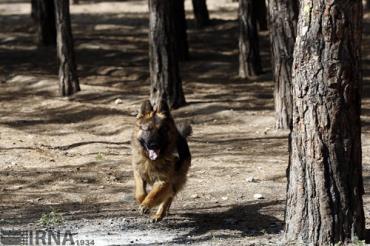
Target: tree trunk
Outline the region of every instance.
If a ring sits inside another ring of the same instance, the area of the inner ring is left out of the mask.
[[[57,40],[57,52],[59,64],[59,92],[61,96],[67,96],[71,95],[80,90],[79,82],[76,70],[76,67],[74,51],[73,38],[71,28],[70,16],[69,9],[69,0],[54,0],[56,11]]]
[[[268,30],[267,18],[267,14],[266,1],[264,0],[256,0],[258,1],[254,1],[254,14],[255,14],[259,25],[259,29],[264,31]]]
[[[298,15],[298,0],[269,0],[269,8],[270,24],[271,28],[270,35],[272,50],[273,72],[275,87],[274,93],[275,105],[276,128],[281,129],[290,129],[292,124],[292,112],[293,108],[292,99],[292,69],[294,45],[296,36],[296,27]]]
[[[176,50],[175,27],[174,20],[175,18],[173,8],[174,1],[153,0],[149,0],[149,24],[150,28],[149,33],[149,60],[151,88],[151,102],[154,104],[160,100],[166,99],[170,108],[177,108],[185,104],[185,99],[182,88],[182,82],[179,73],[179,67],[176,55]]]
[[[31,18],[35,21],[39,20],[38,19],[38,11],[37,0],[31,0]]]
[[[210,21],[209,14],[206,2],[206,0],[192,0],[194,14],[197,25],[198,28],[202,28],[210,24]]]
[[[189,58],[189,52],[187,36],[187,24],[186,20],[184,4],[184,0],[175,0],[174,3],[175,22],[175,26],[176,48],[176,52],[177,56],[181,61],[188,60]]]
[[[32,11],[31,15],[34,14],[38,15],[33,17],[38,23],[38,44],[41,46],[56,46],[56,37],[55,14],[55,9],[54,2],[49,0],[33,0]]]
[[[294,53],[293,70],[293,127],[291,135],[291,149],[288,173],[287,202],[285,220],[285,239],[287,244],[292,243],[300,245],[333,245],[338,242],[343,242],[364,236],[364,216],[362,196],[364,192],[362,177],[361,136],[360,110],[361,106],[360,92],[362,79],[361,75],[360,52],[362,29],[362,5],[361,0],[346,1],[336,0],[303,0],[300,7],[297,36]]]
[[[259,49],[259,41],[258,34],[256,26],[256,19],[253,13],[253,0],[239,0],[239,23],[240,27],[239,42],[239,77],[244,78],[252,77],[262,73],[262,69],[260,56]]]

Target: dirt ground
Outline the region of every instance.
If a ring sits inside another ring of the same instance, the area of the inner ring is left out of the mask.
[[[208,0],[213,25],[203,30],[197,30],[192,18],[190,0],[185,1],[189,19],[189,40],[192,60],[181,64],[181,71],[188,106],[172,112],[178,120],[192,120],[194,133],[189,142],[193,158],[187,186],[176,198],[168,218],[157,224],[150,224],[147,218],[138,215],[132,193],[133,186],[130,159],[130,136],[135,114],[141,101],[149,95],[147,30],[148,23],[147,0],[86,1],[71,7],[77,59],[82,91],[69,98],[58,98],[56,53],[53,48],[37,48],[35,40],[35,27],[29,16],[29,0],[0,0],[0,225],[2,229],[37,229],[44,228],[37,223],[42,215],[54,210],[63,216],[63,224],[54,227],[55,230],[71,230],[80,239],[94,240],[96,245],[131,245],[154,244],[180,245],[184,244],[207,245],[280,245],[284,211],[286,182],[285,173],[288,158],[287,145],[287,132],[274,130],[273,93],[268,33],[261,33],[262,56],[265,74],[252,81],[238,79],[237,37],[238,29],[236,18],[237,4],[227,0]],[[363,159],[365,191],[370,190],[370,17],[367,12],[364,37],[363,136]],[[370,196],[366,193],[364,197],[366,219],[370,222]],[[264,199],[256,199],[255,194],[261,194]]]

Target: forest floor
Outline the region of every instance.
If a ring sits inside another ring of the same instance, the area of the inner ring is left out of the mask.
[[[274,129],[273,91],[268,32],[261,32],[262,56],[265,74],[252,81],[238,79],[237,39],[238,35],[237,4],[227,0],[208,0],[212,25],[202,30],[195,29],[189,0],[185,2],[189,21],[189,38],[191,61],[181,63],[181,72],[188,105],[173,112],[177,120],[192,120],[194,133],[189,141],[193,159],[187,185],[175,200],[169,216],[159,223],[151,225],[147,218],[139,215],[132,195],[133,183],[130,160],[130,135],[136,112],[141,101],[147,98],[149,93],[148,68],[148,25],[147,0],[81,1],[80,5],[71,5],[76,54],[82,91],[69,98],[58,98],[56,52],[54,48],[37,48],[35,40],[35,27],[29,15],[30,9],[28,0],[0,0],[0,225],[1,229],[15,229],[34,230],[44,228],[39,222],[41,217],[53,211],[63,220],[62,224],[54,226],[54,230],[71,230],[77,239],[95,240],[95,245],[189,244],[204,245],[279,245],[282,238],[286,182],[285,174],[288,159],[287,132]],[[370,17],[367,12],[365,22],[364,48],[363,124],[363,162],[365,191],[370,191]],[[364,199],[367,228],[370,228],[370,195],[366,192]],[[261,194],[264,199],[255,199],[255,194]]]

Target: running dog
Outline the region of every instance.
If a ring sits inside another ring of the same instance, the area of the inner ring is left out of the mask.
[[[132,149],[132,161],[135,184],[135,198],[139,205],[139,210],[141,214],[148,214],[151,208],[158,206],[158,211],[150,217],[152,222],[157,222],[163,219],[166,215],[176,194],[183,188],[187,178],[187,173],[191,164],[191,156],[187,141],[187,137],[191,134],[191,126],[185,123],[177,126],[170,112],[167,102],[163,100],[153,107],[148,99],[141,105],[134,128],[131,141]],[[146,185],[152,186],[150,192],[147,192]]]

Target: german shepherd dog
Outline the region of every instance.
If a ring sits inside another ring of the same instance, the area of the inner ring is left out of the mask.
[[[147,214],[153,207],[158,206],[158,210],[151,218],[151,222],[157,222],[163,219],[166,215],[171,205],[173,198],[183,187],[186,181],[186,176],[191,163],[191,156],[186,138],[191,134],[191,126],[188,124],[176,125],[166,101],[162,101],[153,107],[149,100],[142,103],[133,131],[131,144],[132,146],[132,161],[135,184],[135,198],[139,205],[139,210],[141,214]],[[148,184],[153,188],[147,193],[146,187]]]

